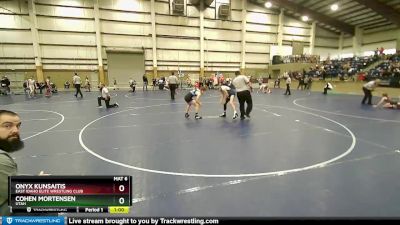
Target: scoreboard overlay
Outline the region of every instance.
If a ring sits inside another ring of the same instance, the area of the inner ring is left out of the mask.
[[[16,212],[85,212],[102,213],[110,211],[109,209],[113,207],[119,207],[123,208],[132,206],[132,176],[116,176],[9,176],[9,204],[11,211]]]

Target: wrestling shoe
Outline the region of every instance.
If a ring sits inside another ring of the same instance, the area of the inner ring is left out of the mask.
[[[232,119],[237,119],[239,117],[238,113],[234,113],[234,115]]]

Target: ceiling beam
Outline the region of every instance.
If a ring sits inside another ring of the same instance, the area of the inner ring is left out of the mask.
[[[389,6],[384,3],[379,1],[363,0],[353,0],[356,1],[358,3],[363,5],[371,9],[379,14],[386,19],[395,24],[398,26],[400,26],[400,13],[393,8]]]
[[[271,0],[272,3],[288,10],[299,13],[299,14],[306,15],[308,16],[314,20],[318,21],[336,28],[348,34],[354,35],[355,29],[355,27],[353,26],[325,15],[309,9],[301,5],[297,4],[294,2],[287,0]],[[264,5],[262,4],[258,4],[262,6]]]

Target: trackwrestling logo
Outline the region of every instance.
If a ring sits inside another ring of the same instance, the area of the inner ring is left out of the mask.
[[[2,225],[64,225],[64,220],[66,220],[62,217],[2,217]]]

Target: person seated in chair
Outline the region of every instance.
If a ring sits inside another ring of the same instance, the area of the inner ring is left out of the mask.
[[[66,81],[64,84],[64,89],[69,89],[70,88],[70,84],[69,81]]]
[[[133,93],[134,91],[135,93],[136,85],[136,81],[131,78],[129,81],[129,85],[131,88]]]
[[[3,90],[5,94],[6,95],[11,93],[10,86],[10,81],[7,76],[4,76],[1,81],[1,87]]]
[[[50,84],[52,93],[58,93],[57,86],[55,84],[51,82]]]
[[[164,88],[165,84],[163,79],[159,79],[158,83],[159,87],[159,90],[164,90]]]
[[[282,78],[278,77],[277,78],[274,82],[274,88],[277,88],[275,87],[280,88],[280,79]]]
[[[9,92],[9,87],[10,83],[7,77],[5,76],[4,75],[0,81],[0,94],[5,95],[7,95]]]
[[[25,94],[27,94],[29,89],[28,85],[28,81],[26,79],[23,84],[23,89]]]
[[[42,91],[46,86],[44,82],[39,82],[41,83],[37,82],[36,83],[36,89],[39,89],[39,93],[42,94]]]

